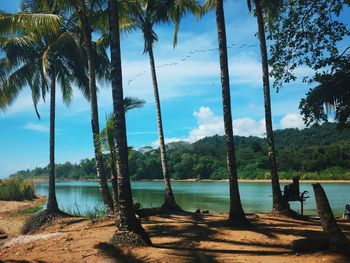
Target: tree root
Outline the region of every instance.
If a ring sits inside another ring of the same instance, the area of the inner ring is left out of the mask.
[[[32,233],[52,225],[57,218],[70,216],[69,215],[59,210],[59,211],[52,212],[47,210],[43,210],[34,214],[29,218],[27,219],[25,223],[21,229],[21,233],[24,234]]]
[[[127,231],[123,230],[124,231],[117,231],[113,236],[109,243],[114,246],[129,246],[136,247],[143,246],[147,246],[151,244],[148,237],[146,239],[141,235],[131,231]]]
[[[165,214],[176,213],[180,213],[185,211],[176,203],[163,202],[165,203],[160,207],[161,211]]]

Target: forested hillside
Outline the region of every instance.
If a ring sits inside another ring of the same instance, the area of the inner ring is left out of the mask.
[[[275,136],[280,174],[280,178],[290,178],[295,175],[299,175],[304,179],[350,179],[350,129],[338,130],[335,124],[326,123],[322,125],[302,130],[294,129],[277,130]],[[217,136],[207,137],[194,143],[178,142],[167,145],[168,150],[170,173],[173,179],[222,179],[227,178],[226,165],[226,150],[224,136]],[[235,136],[236,152],[239,178],[246,179],[264,179],[269,178],[269,164],[267,156],[267,148],[265,139],[256,137],[245,137]],[[132,149],[129,154],[130,174],[134,180],[153,179],[161,179],[162,175],[159,154],[159,149],[153,149],[148,146],[137,151]],[[79,164],[65,163],[56,165],[56,173],[57,179],[91,179],[96,178],[95,159],[82,159]],[[31,170],[20,171],[10,177],[46,178],[48,174],[48,167]]]

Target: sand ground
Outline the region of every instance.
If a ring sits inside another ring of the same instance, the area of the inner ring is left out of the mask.
[[[46,197],[44,196],[37,195],[38,198],[32,201],[0,201],[0,232],[2,231],[6,233],[9,237],[18,236],[20,233],[20,229],[23,224],[24,220],[30,215],[23,212],[25,209],[42,205],[46,202]]]
[[[304,262],[350,262],[348,258],[326,251],[311,253],[295,253],[292,249],[292,241],[303,238],[323,236],[319,220],[315,218],[305,221],[296,220],[268,214],[247,215],[252,225],[244,228],[231,228],[226,223],[227,214],[188,214],[186,215],[172,215],[152,216],[142,220],[143,225],[149,234],[154,245],[153,247],[128,247],[112,248],[106,245],[116,230],[113,219],[106,218],[93,223],[90,219],[80,218],[66,218],[57,220],[55,224],[46,229],[31,235],[19,236],[4,241],[0,249],[0,261],[7,262]],[[350,237],[350,222],[341,222],[340,224],[345,233]],[[1,221],[8,222],[12,218],[8,218]]]

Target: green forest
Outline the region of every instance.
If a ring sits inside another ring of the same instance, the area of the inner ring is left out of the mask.
[[[350,179],[350,129],[339,129],[335,123],[324,123],[324,124],[301,130],[293,129],[275,130],[275,139],[280,175],[280,179],[290,179],[297,174],[303,179],[327,179],[331,180],[344,179]],[[226,150],[224,136],[217,136],[207,137],[191,144],[186,142],[177,142],[168,144],[167,149],[171,179],[207,179],[218,180],[227,178],[226,159]],[[266,179],[270,178],[267,144],[265,138],[235,136],[238,175],[240,179]],[[129,165],[130,175],[133,180],[163,179],[161,168],[159,149],[154,149],[150,147],[145,147],[138,150],[129,150]],[[66,163],[56,165],[56,175],[59,180],[73,180],[96,179],[96,168],[94,159],[83,159],[78,164]],[[32,170],[23,170],[9,176],[11,177],[34,178],[47,178],[49,171],[48,166],[43,168],[36,168]],[[109,156],[105,155],[108,164]]]

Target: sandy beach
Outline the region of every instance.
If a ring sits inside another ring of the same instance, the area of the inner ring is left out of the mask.
[[[255,214],[248,215],[251,226],[240,228],[229,227],[226,222],[227,214],[193,214],[152,216],[142,220],[143,225],[150,236],[154,247],[124,247],[112,248],[106,244],[110,239],[116,230],[113,219],[107,218],[95,222],[84,218],[66,218],[57,220],[54,225],[30,235],[16,235],[12,238],[4,241],[0,249],[0,259],[5,262],[51,262],[304,262],[348,262],[347,258],[328,251],[321,251],[302,253],[293,250],[293,241],[308,238],[320,238],[324,237],[318,218],[311,218],[307,222],[268,214]],[[350,237],[350,222],[340,222],[341,227],[348,237]],[[2,219],[5,224],[13,219],[9,216]]]

